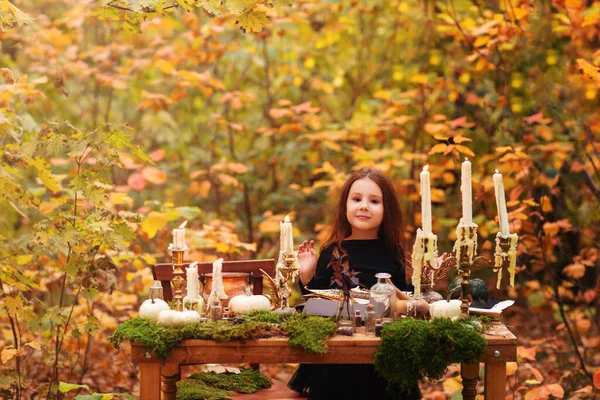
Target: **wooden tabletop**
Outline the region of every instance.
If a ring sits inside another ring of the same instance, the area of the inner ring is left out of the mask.
[[[187,364],[204,363],[300,363],[367,364],[372,363],[376,351],[380,343],[380,338],[375,336],[365,336],[364,327],[360,327],[354,336],[345,336],[335,335],[327,340],[329,351],[323,355],[317,355],[306,351],[302,349],[289,346],[287,337],[277,337],[253,340],[242,343],[238,341],[218,342],[211,340],[186,340],[179,344],[166,358],[165,363]],[[516,360],[516,348],[517,338],[500,322],[494,324],[484,335],[488,345],[487,353],[481,357],[481,362],[503,362]],[[132,362],[137,363],[155,363],[161,361],[155,354],[138,343],[132,343]]]

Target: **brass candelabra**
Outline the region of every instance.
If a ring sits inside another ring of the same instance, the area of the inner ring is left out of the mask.
[[[471,272],[476,269],[491,266],[490,260],[482,256],[476,256],[476,245],[469,245],[469,242],[476,243],[477,239],[477,225],[470,226],[465,226],[464,241],[458,234],[457,241],[461,241],[455,247],[453,255],[445,259],[442,263],[440,269],[452,268],[456,266],[462,279],[461,284],[462,301],[461,304],[461,317],[466,318],[469,314],[469,297],[471,294]],[[511,247],[511,238],[506,236],[498,235],[498,245],[501,251],[500,254],[497,248],[495,255],[496,264],[492,267],[494,272],[499,273],[499,280],[503,271],[509,269],[510,261],[508,254]],[[497,262],[501,259],[501,263]]]
[[[174,303],[174,311],[183,311],[183,298],[182,293],[185,282],[184,273],[184,254],[186,250],[182,250],[176,249],[171,248],[173,256],[172,262],[174,279],[173,277],[172,282],[174,293],[173,297]]]
[[[292,312],[289,303],[289,298],[291,294],[291,290],[289,286],[289,281],[294,281],[298,275],[299,269],[296,262],[297,260],[297,251],[282,251],[276,266],[275,278],[270,277],[264,270],[261,270],[262,274],[271,290],[271,302],[273,311],[286,312]]]

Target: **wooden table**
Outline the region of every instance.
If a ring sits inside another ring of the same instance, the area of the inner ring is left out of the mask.
[[[215,363],[225,364],[256,363],[274,364],[279,363],[333,364],[371,364],[381,340],[377,337],[364,335],[361,327],[353,337],[335,336],[328,340],[329,350],[326,355],[315,355],[298,348],[289,347],[287,338],[281,337],[253,340],[245,343],[235,342],[218,342],[207,340],[186,340],[178,346],[162,361],[150,350],[137,343],[132,343],[132,362],[140,365],[140,400],[160,400],[162,391],[164,400],[176,400],[176,383],[180,378],[180,365]],[[505,399],[506,363],[510,361],[516,361],[517,339],[502,323],[495,323],[489,331],[484,334],[488,344],[487,351],[479,360],[484,363],[485,369],[484,382],[485,398],[491,400]],[[477,394],[476,387],[479,374],[479,363],[473,364],[461,364],[461,374],[463,381],[463,399],[474,400]]]

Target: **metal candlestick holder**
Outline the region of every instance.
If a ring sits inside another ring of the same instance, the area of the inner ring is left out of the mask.
[[[274,279],[261,269],[261,271],[271,290],[272,294],[271,302],[273,310],[281,312],[290,313],[294,311],[289,305],[289,298],[291,295],[291,290],[289,286],[289,281],[294,282],[298,274],[299,268],[297,265],[297,251],[282,251],[280,254],[279,260],[276,266],[275,277]]]
[[[174,292],[173,298],[174,302],[174,311],[183,311],[183,298],[182,293],[183,287],[186,281],[183,276],[185,272],[183,268],[184,264],[184,254],[187,249],[177,249],[169,248],[172,252],[173,256],[172,262],[174,279],[173,277],[172,281]]]
[[[453,255],[445,259],[442,263],[440,270],[449,266],[456,266],[462,279],[461,286],[462,297],[461,310],[461,317],[466,318],[469,314],[469,297],[471,294],[471,271],[478,268],[489,267],[491,264],[490,260],[482,256],[475,256],[476,250],[473,246],[473,254],[469,254],[469,247],[463,240],[458,248],[455,247]],[[503,253],[495,252],[495,257],[502,257],[502,262],[501,266],[493,266],[493,271],[497,273],[501,270],[507,270],[510,265],[509,257],[506,256],[510,248],[510,237],[498,236],[499,240],[499,246]],[[466,229],[465,238],[476,243],[477,237],[477,225],[472,225],[463,227]],[[459,260],[456,255],[458,251]]]

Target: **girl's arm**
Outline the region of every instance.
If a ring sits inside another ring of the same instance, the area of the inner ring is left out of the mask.
[[[421,299],[412,299],[408,300],[402,299],[397,299],[397,316],[406,315],[410,317],[415,317],[424,318],[428,316],[429,312],[429,304],[425,300]]]
[[[306,241],[299,245],[298,250],[298,261],[300,265],[299,270],[299,276],[302,286],[303,287],[309,283],[313,278],[315,276],[317,263],[316,251],[314,249],[314,242],[312,239],[309,243]]]

